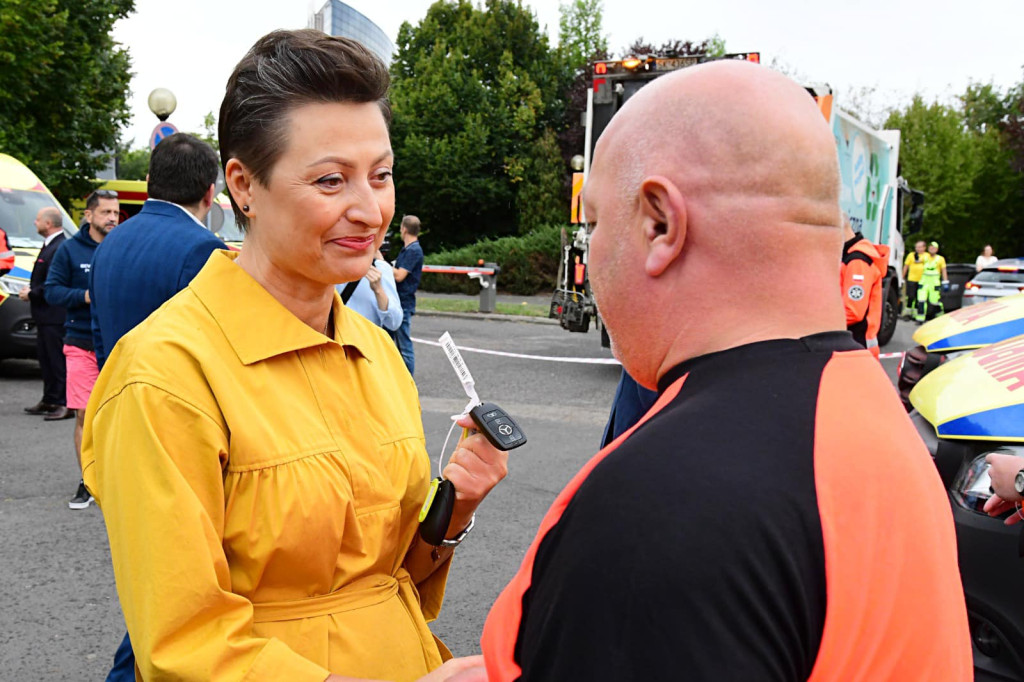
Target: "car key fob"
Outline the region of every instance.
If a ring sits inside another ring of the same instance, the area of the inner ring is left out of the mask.
[[[454,486],[448,479],[436,478],[431,481],[431,486],[419,515],[420,524],[419,529],[420,536],[428,545],[439,546],[444,539],[451,521],[456,493]]]
[[[526,443],[527,439],[521,428],[504,410],[492,403],[483,403],[471,409],[470,415],[476,426],[478,432],[482,433],[492,445],[500,450],[508,451],[520,447]]]

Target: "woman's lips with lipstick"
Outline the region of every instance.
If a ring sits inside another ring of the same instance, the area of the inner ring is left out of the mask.
[[[371,247],[374,243],[375,235],[372,235],[364,237],[345,237],[332,240],[334,243],[347,248],[355,250],[364,250]]]

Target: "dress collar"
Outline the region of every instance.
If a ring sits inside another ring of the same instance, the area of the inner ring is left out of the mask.
[[[354,349],[372,363],[369,335],[357,324],[353,324],[352,315],[342,304],[336,292],[333,303],[334,337],[330,338],[314,330],[300,320],[239,266],[234,263],[237,252],[218,250],[212,254],[206,264],[189,286],[218,324],[243,364],[248,365],[290,352],[318,346],[335,344]]]

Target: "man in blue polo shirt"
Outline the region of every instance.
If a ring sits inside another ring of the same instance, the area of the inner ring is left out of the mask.
[[[403,315],[403,321],[397,332],[397,341],[400,352],[411,375],[414,375],[414,353],[410,332],[411,318],[415,313],[415,295],[420,282],[424,257],[422,248],[418,242],[421,224],[417,216],[405,215],[401,221],[400,234],[404,245],[395,263],[394,274]]]
[[[152,152],[148,179],[148,198],[140,212],[120,226],[115,239],[107,239],[94,257],[91,284],[94,347],[101,367],[119,339],[179,291],[185,288],[206,262],[212,251],[225,248],[224,244],[202,224],[212,205],[219,162],[216,153],[208,144],[190,135],[178,133],[162,140]]]

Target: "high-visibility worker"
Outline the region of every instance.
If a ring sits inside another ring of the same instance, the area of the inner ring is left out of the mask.
[[[918,240],[915,244],[914,251],[907,254],[905,258],[902,274],[906,289],[905,308],[904,312],[909,318],[917,308],[917,294],[921,277],[923,273],[924,265],[931,257],[927,251],[926,243],[922,240]]]
[[[933,241],[928,245],[929,260],[925,262],[917,296],[918,305],[915,309],[915,319],[920,322],[928,320],[944,313],[944,308],[941,298],[941,293],[948,290],[949,286],[945,257],[938,255],[939,244]]]
[[[853,335],[856,342],[870,350],[875,357],[879,357],[878,336],[882,318],[884,278],[887,268],[889,250],[887,246],[873,244],[860,233],[853,231],[848,217],[844,213],[844,235],[846,239],[842,256],[841,281],[847,328]]]
[[[4,275],[15,267],[15,255],[10,245],[6,232],[0,227],[0,276]]]

